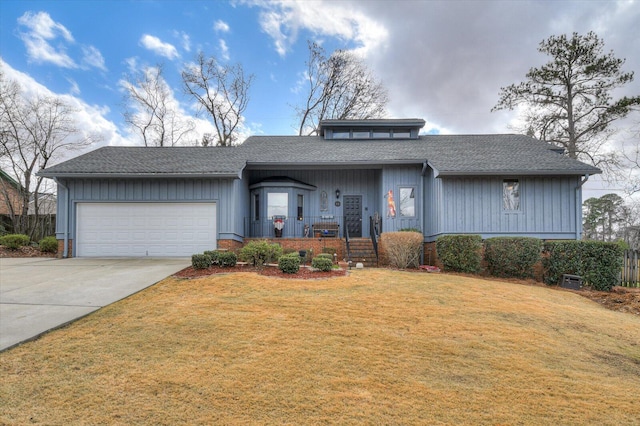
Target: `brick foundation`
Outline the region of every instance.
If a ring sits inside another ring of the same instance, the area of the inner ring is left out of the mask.
[[[241,242],[234,240],[218,240],[217,243],[217,248],[221,250],[227,250],[236,252],[238,250],[244,246],[245,245]]]
[[[58,247],[56,257],[60,259],[61,258],[63,257],[64,251],[64,241],[63,239],[61,240],[57,240],[58,242]],[[72,252],[73,246],[73,240],[69,238],[68,243],[68,254],[67,252],[68,257],[73,257],[73,250]]]

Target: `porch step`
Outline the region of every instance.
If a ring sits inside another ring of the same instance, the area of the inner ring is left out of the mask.
[[[354,265],[359,262],[363,263],[365,267],[373,267],[377,266],[377,261],[372,241],[370,239],[362,238],[363,239],[349,239],[350,257],[353,264]],[[344,253],[347,254],[345,241]]]

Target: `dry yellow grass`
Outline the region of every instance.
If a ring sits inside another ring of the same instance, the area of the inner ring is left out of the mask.
[[[450,275],[436,275],[367,269],[339,279],[308,281],[271,279],[246,272],[187,281],[170,279],[66,327],[0,354],[0,422],[11,424],[508,424],[640,424],[640,318],[607,310],[575,293]]]

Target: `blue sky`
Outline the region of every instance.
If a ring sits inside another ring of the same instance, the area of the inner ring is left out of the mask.
[[[634,0],[614,1],[464,1],[364,1],[348,0],[268,1],[256,0],[218,1],[114,0],[110,1],[68,0],[51,1],[1,0],[0,5],[0,54],[3,73],[21,83],[28,91],[47,91],[70,98],[79,110],[78,120],[86,131],[101,134],[101,145],[129,145],[139,143],[127,130],[122,117],[122,79],[126,73],[161,63],[177,104],[185,115],[193,114],[192,102],[180,92],[180,70],[201,51],[228,63],[241,63],[247,73],[255,74],[242,134],[295,134],[296,121],[292,106],[302,101],[305,94],[297,90],[307,57],[307,39],[321,43],[328,53],[338,48],[356,50],[389,91],[389,117],[419,117],[428,121],[425,130],[435,133],[506,133],[517,120],[517,112],[489,112],[497,101],[500,88],[523,80],[528,68],[547,62],[536,50],[539,42],[553,34],[595,31],[618,57],[626,58],[625,70],[636,72],[636,80],[619,94],[640,94],[640,3]],[[611,149],[621,149],[630,143],[629,130],[640,121],[621,123],[621,134],[612,142]],[[208,129],[205,116],[198,122],[201,133]]]

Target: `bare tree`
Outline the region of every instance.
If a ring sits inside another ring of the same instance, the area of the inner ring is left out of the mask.
[[[299,135],[306,135],[317,134],[320,121],[327,119],[361,119],[380,118],[386,116],[386,106],[388,102],[388,93],[381,83],[375,79],[362,60],[355,53],[342,50],[335,51],[331,56],[327,57],[323,48],[316,43],[309,42],[309,57],[305,74],[305,82],[307,90],[306,100],[300,105],[295,107],[299,120],[298,131]]]
[[[15,232],[26,234],[32,237],[36,227],[40,212],[39,199],[44,178],[35,176],[38,169],[46,167],[50,160],[54,159],[63,151],[79,149],[85,147],[97,139],[96,137],[83,135],[75,125],[73,115],[76,111],[60,97],[37,95],[29,98],[25,96],[17,82],[5,80],[4,74],[0,71],[0,138],[1,166],[8,169],[8,173],[12,174],[18,184],[17,188],[18,200],[14,203],[5,198],[11,206],[7,205]],[[30,221],[28,216],[30,200],[32,201],[35,221]]]
[[[196,62],[182,71],[183,88],[186,94],[193,96],[197,102],[201,112],[205,111],[211,116],[216,132],[216,143],[220,146],[231,146],[237,141],[237,133],[243,121],[243,114],[248,105],[249,99],[248,93],[254,77],[250,75],[246,76],[241,65],[225,65],[218,62],[214,56],[206,57],[201,51],[196,58]]]
[[[499,103],[491,110],[512,110],[520,105],[526,106],[525,127],[539,138],[564,147],[570,157],[587,160],[600,167],[607,168],[617,168],[619,157],[614,153],[607,153],[603,148],[612,132],[611,125],[614,121],[626,117],[635,105],[640,105],[640,96],[612,99],[612,92],[633,80],[633,72],[622,72],[624,59],[617,59],[612,52],[603,53],[604,42],[592,31],[583,36],[575,33],[570,38],[565,35],[553,36],[541,42],[537,50],[551,57],[550,61],[539,68],[531,68],[526,75],[527,81],[501,88]]]
[[[173,99],[171,91],[163,76],[163,65],[158,65],[154,67],[148,67],[137,74],[128,77],[123,84],[125,91],[125,106],[124,119],[132,130],[139,135],[145,146],[155,146],[162,147],[179,145],[195,128],[195,124],[192,120],[181,116],[176,103]]]

